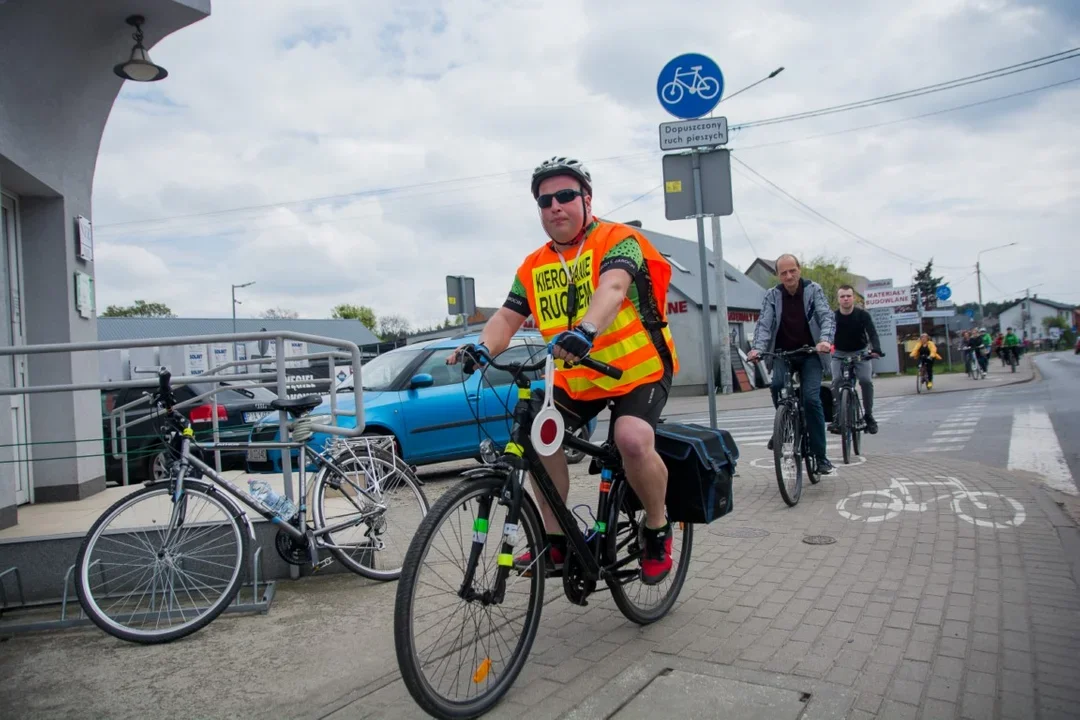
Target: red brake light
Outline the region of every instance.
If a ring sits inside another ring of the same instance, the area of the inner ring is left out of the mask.
[[[540,438],[545,445],[550,445],[555,441],[558,427],[557,423],[555,420],[548,418],[543,423],[541,427]]]
[[[213,419],[213,405],[208,404],[198,406],[192,409],[190,413],[190,419],[192,423],[210,423]],[[227,420],[228,416],[226,408],[222,405],[217,405],[217,417],[219,421]]]

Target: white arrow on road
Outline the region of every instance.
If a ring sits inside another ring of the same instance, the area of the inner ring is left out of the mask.
[[[1029,405],[1025,413],[1017,409],[1014,413],[1008,463],[1008,469],[1034,472],[1046,478],[1047,484],[1057,490],[1073,495],[1080,494],[1070,471],[1050,418],[1047,412]]]

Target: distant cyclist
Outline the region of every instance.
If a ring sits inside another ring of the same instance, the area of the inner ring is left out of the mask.
[[[864,309],[855,307],[855,296],[853,286],[843,285],[837,290],[838,309],[834,314],[835,322],[834,348],[831,365],[834,417],[830,419],[828,430],[833,433],[839,432],[836,415],[839,411],[839,391],[842,359],[862,354],[870,347],[872,357],[883,357],[880,342],[870,314]],[[862,393],[866,431],[874,435],[879,428],[872,415],[874,395],[871,364],[867,359],[855,362],[855,370]]]
[[[977,364],[978,367],[984,375],[987,371],[988,358],[986,352],[985,335],[978,331],[973,331],[968,338],[967,345],[971,355],[970,361]]]
[[[1013,328],[1009,327],[1006,332],[1003,343],[1004,353],[1004,357],[1008,363],[1014,358],[1018,360],[1020,348],[1020,341]]]
[[[910,353],[911,357],[926,367],[927,383],[927,388],[933,389],[933,360],[942,360],[942,358],[938,353],[935,344],[930,339],[928,334],[924,333],[920,336],[919,341]]]

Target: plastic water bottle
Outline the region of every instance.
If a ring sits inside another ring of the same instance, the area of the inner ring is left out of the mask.
[[[276,515],[285,520],[291,519],[297,512],[297,507],[286,497],[275,492],[269,483],[262,480],[249,480],[249,488],[251,495],[264,505]]]

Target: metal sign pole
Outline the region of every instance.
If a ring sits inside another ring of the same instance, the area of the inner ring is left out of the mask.
[[[700,167],[700,152],[695,149],[692,153],[692,161],[695,190],[695,203],[702,296],[702,326],[704,351],[704,362],[703,369],[705,374],[709,408],[710,426],[715,429],[717,425],[712,339],[709,294],[707,280],[708,267],[705,244],[705,236],[703,218],[703,203]]]
[[[717,287],[717,311],[719,350],[719,363],[721,367],[721,392],[726,395],[733,393],[730,347],[730,330],[728,322],[728,308],[726,296],[726,281],[723,257],[720,218],[714,214],[712,218],[712,233],[714,252],[715,275]]]

